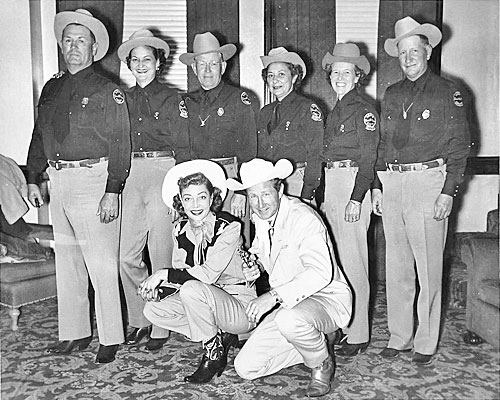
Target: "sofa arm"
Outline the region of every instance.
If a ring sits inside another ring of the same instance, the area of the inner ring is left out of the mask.
[[[467,266],[469,285],[470,290],[476,288],[478,283],[486,279],[499,279],[500,272],[499,267],[499,238],[496,234],[481,233],[476,236],[472,236],[464,239],[463,245],[461,247],[461,259]]]

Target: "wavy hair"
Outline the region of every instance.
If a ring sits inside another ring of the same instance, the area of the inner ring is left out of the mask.
[[[221,190],[218,188],[213,186],[210,180],[202,173],[198,172],[181,178],[178,180],[179,192],[182,196],[182,191],[191,185],[204,185],[207,189],[209,193],[213,198],[210,208],[213,213],[218,213],[222,208],[223,201],[221,197]],[[173,199],[173,208],[182,216],[186,216],[179,194],[176,194]]]

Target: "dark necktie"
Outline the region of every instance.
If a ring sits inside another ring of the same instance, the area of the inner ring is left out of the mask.
[[[412,113],[413,101],[417,93],[416,86],[416,81],[414,82],[407,80],[404,85],[404,88],[406,92],[406,96],[401,106],[402,108],[401,110],[402,114],[398,120],[396,127],[396,131],[392,141],[393,145],[395,149],[399,150],[406,146],[408,142],[410,134],[411,124],[410,124]]]
[[[278,100],[275,105],[272,113],[271,118],[267,125],[268,134],[270,135],[275,128],[279,125],[280,121],[280,108],[281,104]]]

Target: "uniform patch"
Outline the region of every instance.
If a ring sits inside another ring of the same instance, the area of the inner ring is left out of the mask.
[[[364,119],[365,129],[369,131],[374,131],[376,128],[376,118],[374,114],[370,112],[366,114],[365,113]]]
[[[311,117],[312,120],[318,122],[322,121],[322,113],[318,106],[317,105],[313,103],[310,107]]]
[[[179,113],[180,117],[184,118],[188,118],[188,111],[186,107],[185,102],[184,100],[180,100],[178,108],[179,108]]]
[[[453,99],[454,103],[457,107],[463,107],[463,99],[462,95],[460,91],[455,91],[453,95]]]
[[[123,94],[119,89],[115,89],[113,92],[113,98],[116,103],[121,105],[122,104],[124,103],[125,99]]]
[[[246,105],[250,105],[252,104],[250,98],[246,92],[242,92],[240,96],[242,103]]]

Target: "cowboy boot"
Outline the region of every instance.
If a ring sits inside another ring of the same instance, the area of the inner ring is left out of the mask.
[[[198,368],[193,374],[184,378],[185,382],[198,384],[210,382],[214,375],[220,376],[224,370],[227,364],[227,352],[223,345],[221,332],[217,332],[216,336],[203,343],[204,353]]]
[[[330,392],[331,386],[331,381],[333,378],[335,370],[335,366],[332,357],[329,355],[318,367],[312,368],[311,375],[311,380],[307,388],[306,392],[308,397],[320,397]]]

